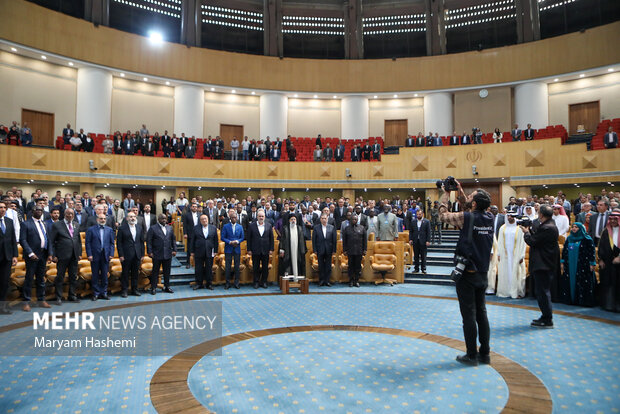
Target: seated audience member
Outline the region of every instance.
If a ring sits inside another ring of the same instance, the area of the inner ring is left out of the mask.
[[[313,153],[314,161],[321,161],[323,156],[323,154],[319,145],[317,144]]]
[[[71,150],[74,151],[80,151],[81,149],[82,144],[82,140],[77,136],[74,136],[70,138]]]
[[[493,135],[494,144],[495,143],[502,143],[502,139],[503,135],[499,128],[495,128]]]
[[[33,138],[31,129],[28,127],[27,123],[23,123],[25,124],[21,130],[21,145],[24,146],[32,146]]]
[[[529,124],[528,123],[527,128],[524,132],[525,138],[526,141],[531,140],[533,140],[535,136],[535,131],[532,127],[531,129],[531,124]]]

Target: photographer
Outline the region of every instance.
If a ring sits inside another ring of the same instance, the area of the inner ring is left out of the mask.
[[[559,260],[558,230],[553,219],[553,208],[547,205],[542,205],[539,210],[538,217],[539,224],[531,228],[520,226],[524,233],[524,239],[526,244],[530,246],[529,259],[529,271],[534,280],[536,297],[542,314],[541,318],[532,321],[531,327],[553,328],[551,298],[550,289],[552,277],[556,274]]]
[[[466,345],[467,353],[456,358],[461,363],[468,365],[476,366],[480,363],[490,364],[489,348],[490,330],[486,312],[485,297],[485,291],[488,283],[487,274],[491,257],[491,251],[493,240],[493,216],[487,210],[491,203],[490,195],[480,188],[466,197],[460,184],[450,176],[447,181],[452,181],[448,187],[446,182],[441,183],[441,188],[447,188],[440,197],[439,217],[440,221],[454,226],[460,229],[460,233],[456,251],[455,261],[457,266],[453,272],[460,309],[463,321],[463,328]],[[457,189],[459,202],[468,211],[452,213],[448,213],[448,204],[450,191],[455,184]],[[480,348],[478,352],[476,340],[477,335],[480,342]]]

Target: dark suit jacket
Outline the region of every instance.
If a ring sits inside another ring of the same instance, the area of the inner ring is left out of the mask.
[[[48,255],[51,256],[56,257],[60,260],[70,260],[74,254],[77,261],[82,256],[82,247],[79,229],[74,226],[72,238],[64,219],[56,221],[51,227],[48,242],[49,251]]]
[[[148,156],[153,156],[154,154],[155,145],[153,142],[149,141],[148,141],[143,145],[141,150],[143,155]]]
[[[85,244],[87,256],[93,256],[93,260],[98,259],[100,257],[98,253],[103,249],[105,252],[106,262],[110,257],[114,257],[114,244],[115,238],[113,228],[104,225],[104,242],[102,247],[101,243],[99,226],[92,226],[86,231],[85,240]]]
[[[192,253],[197,257],[210,257],[218,251],[218,243],[217,228],[209,223],[208,228],[208,238],[205,238],[201,224],[194,227],[190,245],[190,252]]]
[[[147,233],[146,237],[147,253],[160,260],[168,260],[172,258],[172,252],[176,251],[176,241],[172,227],[166,224],[166,234],[164,235],[160,225],[156,224],[151,227]]]
[[[324,254],[331,254],[335,253],[337,244],[337,235],[336,228],[329,224],[327,225],[326,232],[327,237],[324,237],[321,223],[319,224],[313,229],[312,241],[312,245],[313,251],[319,255]]]
[[[459,136],[458,136],[455,135],[450,137],[449,145],[459,145],[460,141],[459,143],[460,139]]]
[[[194,146],[189,146],[185,147],[185,157],[191,159],[195,157],[196,151],[196,147]]]
[[[336,229],[340,229],[341,224],[346,218],[346,214],[348,210],[348,206],[344,205],[342,215],[340,212],[340,207],[336,206],[333,214],[335,222]]]
[[[495,236],[498,237],[499,230],[501,227],[505,222],[505,215],[503,214],[498,214],[497,226],[495,230]],[[495,216],[494,218],[494,224],[495,222]]]
[[[461,138],[461,145],[468,145],[472,143],[471,138],[469,135],[463,135]]]
[[[526,140],[530,140],[534,139],[535,134],[535,130],[532,128],[531,128],[523,131],[524,135]]]
[[[157,224],[157,219],[155,214],[151,213],[150,212],[149,219],[149,229],[155,225]],[[140,216],[143,220],[143,222],[145,233],[147,232],[146,221],[146,216],[147,215],[143,214]]]
[[[553,220],[550,219],[545,222],[531,228],[530,232],[524,233],[524,241],[530,246],[529,255],[529,270],[530,274],[535,271],[543,270],[551,271],[554,276],[559,263],[560,252],[558,242],[558,230]]]
[[[86,226],[89,215],[87,214],[85,210],[82,210],[81,215],[80,213],[80,218],[78,221],[78,217],[77,213],[74,217],[74,222],[78,222],[80,232],[85,232],[87,228]]]
[[[23,255],[24,261],[33,252],[39,259],[43,258],[42,254],[41,241],[35,220],[31,218],[21,223],[20,230],[20,238],[19,242],[23,249]],[[48,249],[49,245],[50,226],[44,223],[44,228],[48,238]]]
[[[417,224],[417,218],[412,221],[411,225],[411,229],[409,231],[409,239],[415,243],[416,240],[419,240],[422,245],[426,245],[426,242],[430,241],[430,224],[429,219],[423,218],[419,231]]]
[[[359,149],[355,147],[351,149],[351,161],[360,161],[361,159],[361,149]]]
[[[18,252],[17,241],[14,227],[12,219],[4,216],[5,225],[6,229],[4,235],[0,230],[0,260],[4,260],[11,261],[13,257],[18,257]]]
[[[256,254],[264,255],[274,250],[274,240],[272,226],[265,221],[264,224],[265,228],[262,237],[260,234],[257,222],[254,222],[249,225],[247,232],[247,251]]]
[[[334,152],[334,158],[336,159],[334,160],[339,162],[344,160],[344,150],[341,148],[337,146]]]
[[[145,237],[143,227],[138,223],[136,223],[136,236],[135,241],[133,240],[129,226],[127,222],[122,223],[117,232],[117,248],[119,257],[123,257],[126,259],[130,259],[136,257],[140,260],[144,255],[144,239]]]
[[[421,136],[422,137],[417,137],[415,143],[416,141],[416,147],[422,147],[426,146],[426,138]]]
[[[405,143],[405,147],[414,147],[415,145],[415,140],[413,138],[409,137],[410,138],[407,138]]]
[[[589,229],[588,232],[589,234],[593,240],[595,239],[595,235],[597,222],[599,218],[600,213],[596,212],[598,213],[593,213],[590,217]],[[604,230],[607,224],[607,221],[609,216],[609,212],[605,212],[605,216],[603,220],[603,222],[600,228],[601,233],[601,235]],[[584,218],[584,223],[585,221],[585,216]]]
[[[325,148],[323,151],[323,157],[324,161],[331,161],[333,157],[333,150],[330,146],[329,148]]]
[[[358,224],[355,226],[350,225],[345,228],[343,232],[341,232],[343,244],[343,251],[350,255],[362,255],[367,249],[367,242],[366,229],[362,225]]]
[[[133,155],[135,151],[135,144],[132,139],[126,139],[123,143],[122,147],[123,151],[124,154],[129,155]]]
[[[270,152],[270,159],[273,161],[279,161],[281,156],[281,150],[279,149],[272,149]]]
[[[86,221],[85,228],[86,230],[91,227],[98,224],[97,221],[97,217],[92,215],[89,215],[87,220]],[[116,228],[115,223],[114,217],[107,214],[106,219],[106,223],[105,225],[114,229]]]
[[[85,152],[92,152],[94,148],[94,140],[86,135],[85,135],[81,137],[80,137],[82,141],[82,150],[83,148]]]
[[[184,235],[188,235],[188,239],[192,234],[192,230],[195,226],[200,224],[200,213],[197,212],[198,219],[196,223],[197,224],[194,224],[191,210],[186,210],[188,211],[184,212],[182,216],[183,230]],[[208,214],[208,209],[207,211],[207,216]],[[210,224],[212,223],[210,220]]]

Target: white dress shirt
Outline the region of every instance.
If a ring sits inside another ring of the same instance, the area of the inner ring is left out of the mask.
[[[129,226],[130,232],[132,236],[134,242],[136,239],[136,229],[135,225],[131,225],[131,223]]]
[[[259,232],[260,236],[262,237],[264,233],[265,229],[264,223],[263,225],[257,224],[257,225]]]

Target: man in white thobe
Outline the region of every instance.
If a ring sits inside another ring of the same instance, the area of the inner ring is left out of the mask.
[[[493,240],[493,244],[491,253],[492,255],[487,275],[488,283],[487,288],[485,292],[487,295],[494,295],[496,291],[496,285],[498,269],[498,253],[497,255],[498,247],[498,242],[497,238],[494,233]]]
[[[553,217],[552,217],[555,222],[559,235],[565,235],[569,230],[570,226],[568,217],[560,213],[564,209],[560,204],[553,205]]]
[[[499,297],[506,297],[517,298],[524,297],[525,293],[525,280],[526,276],[525,263],[524,259],[526,250],[526,245],[524,241],[524,234],[520,227],[516,225],[516,218],[514,213],[508,213],[507,218],[507,222],[500,228],[497,246],[498,262],[498,278],[496,295]]]

